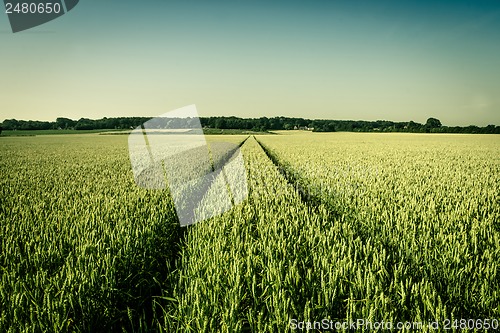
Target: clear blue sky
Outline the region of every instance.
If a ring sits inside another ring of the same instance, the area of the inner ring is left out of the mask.
[[[241,117],[284,116],[312,118],[413,121],[424,122],[429,117],[437,117],[446,125],[500,125],[500,1],[304,1],[152,1],[113,1],[82,0],[72,11],[58,19],[28,31],[12,34],[6,14],[0,13],[0,121],[7,118],[53,120],[57,117],[94,118],[121,116],[155,116],[187,104],[196,104],[201,115],[233,115]]]

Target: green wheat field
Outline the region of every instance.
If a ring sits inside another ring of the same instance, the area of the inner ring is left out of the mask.
[[[242,143],[249,191],[248,199],[224,214],[181,229],[168,190],[145,190],[135,184],[129,157],[126,135],[55,135],[0,138],[0,332],[292,332],[291,320],[310,321],[326,319],[346,321],[364,318],[375,321],[417,321],[477,319],[500,320],[500,135],[353,133],[316,133],[293,131],[271,135],[208,136],[208,140]],[[458,326],[449,331],[463,331]]]

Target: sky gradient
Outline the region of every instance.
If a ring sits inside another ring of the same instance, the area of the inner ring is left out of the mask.
[[[196,104],[201,116],[219,115],[244,117],[285,116],[318,119],[384,120],[425,122],[428,117],[438,117],[444,125],[500,125],[500,1],[387,1],[152,1],[113,1],[82,0],[71,12],[46,24],[24,32],[12,34],[6,14],[0,13],[0,121],[7,118],[47,120],[63,117],[75,119],[127,116],[155,116],[189,104]]]

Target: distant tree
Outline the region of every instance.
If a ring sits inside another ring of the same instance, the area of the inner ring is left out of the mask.
[[[270,127],[270,122],[268,118],[266,117],[262,117],[258,119],[257,125],[259,129],[264,131],[268,130],[271,126]]]
[[[413,122],[415,121],[409,121],[407,125],[407,131],[410,132],[417,133],[421,132],[425,132],[425,126],[419,123]]]
[[[479,127],[474,125],[470,125],[465,128],[465,133],[470,133],[475,134],[480,132],[480,131]]]
[[[0,136],[1,134],[3,129],[1,125],[0,128]]]
[[[270,120],[270,122],[269,129],[274,130],[282,130],[283,128],[282,124],[279,119],[275,118],[274,118]]]
[[[429,118],[425,124],[417,123],[413,121],[405,122],[395,122],[383,120],[371,121],[335,120],[315,120],[300,118],[292,118],[280,116],[269,118],[265,117],[255,118],[240,118],[233,116],[229,117],[203,117],[199,119],[203,127],[223,129],[253,129],[258,131],[291,129],[305,127],[314,128],[315,132],[351,131],[358,132],[383,132],[444,133],[471,133],[500,134],[500,126],[490,125],[483,127],[474,126],[462,127],[457,126],[451,127],[441,125],[440,121],[435,118]],[[64,129],[73,128],[78,130],[105,129],[119,128],[124,129],[132,129],[152,119],[147,117],[127,117],[92,119],[82,118],[77,121],[61,117],[52,122],[27,120],[5,119],[1,126],[3,130],[43,130],[60,128]],[[187,122],[178,118],[168,119],[168,126],[174,128],[187,128],[197,125],[194,118]],[[156,125],[162,127],[162,121]]]
[[[425,126],[429,128],[438,128],[442,126],[441,121],[435,118],[428,118],[426,122]]]
[[[226,120],[222,117],[218,118],[215,122],[215,128],[220,129],[225,129],[226,127]]]
[[[487,126],[483,129],[483,133],[490,134],[494,134],[495,132],[495,125],[493,125],[491,124]]]
[[[402,131],[404,128],[405,124],[400,122],[399,123],[395,123],[394,126],[394,130],[397,131]]]
[[[90,130],[95,129],[94,125],[94,121],[91,120],[86,118],[82,118],[78,120],[75,126],[75,129],[78,130]]]
[[[19,122],[15,119],[8,119],[3,121],[3,126],[5,130],[17,130],[19,126]]]
[[[300,127],[304,127],[307,126],[307,125],[309,121],[306,119],[301,118],[297,118],[293,120],[295,120],[294,126]]]
[[[335,122],[331,121],[320,121],[322,122],[317,122],[315,126],[313,131],[316,132],[334,132],[336,131],[336,127]],[[341,128],[339,128],[340,131],[344,130]]]
[[[58,128],[65,129],[71,128],[75,126],[77,122],[68,118],[67,118],[60,117],[56,119],[56,125]]]

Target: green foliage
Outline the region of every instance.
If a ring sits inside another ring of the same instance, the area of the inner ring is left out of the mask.
[[[310,197],[340,218],[332,221],[331,229],[338,229],[331,236],[324,231],[317,235],[325,245],[310,255],[320,262],[325,260],[325,266],[314,265],[319,279],[330,281],[340,275],[342,279],[328,285],[337,292],[337,298],[326,298],[316,303],[321,308],[326,307],[330,310],[313,316],[318,319],[336,312],[338,318],[372,318],[392,320],[426,320],[450,318],[497,318],[500,314],[500,279],[497,268],[500,263],[500,195],[498,191],[500,183],[499,142],[485,136],[471,137],[404,135],[379,136],[374,134],[362,134],[354,135],[345,133],[334,135],[316,135],[262,137],[262,141],[287,172],[306,190]],[[347,304],[346,308],[329,307],[337,299],[338,304]],[[310,290],[311,301],[319,299],[313,296],[318,291]],[[326,263],[339,263],[332,267]]]
[[[353,120],[313,120],[301,118],[280,117],[240,118],[231,116],[229,117],[201,117],[200,122],[205,130],[250,130],[256,132],[264,132],[272,130],[306,130],[318,132],[333,132],[337,131],[358,132],[400,132],[423,133],[466,133],[489,134],[500,134],[500,126],[490,125],[483,127],[474,126],[460,127],[454,127],[442,126],[440,120],[430,117],[424,125],[413,121],[405,122],[396,122],[384,120],[371,121]],[[65,118],[57,118],[55,122],[27,121],[12,119],[4,120],[3,125],[6,130],[30,130],[73,129],[78,131],[112,129],[122,129],[129,130],[137,127],[150,119],[145,117],[128,117],[108,118],[96,119],[98,120],[82,118],[77,121]],[[175,128],[176,119],[172,118],[169,122],[169,127]],[[178,126],[185,128],[186,124],[183,120]]]
[[[428,118],[426,122],[426,127],[431,128],[438,128],[442,126],[441,122],[438,119],[434,118]]]
[[[155,315],[153,305],[156,296],[171,295],[173,286],[170,276],[176,256],[180,229],[167,191],[150,192],[137,188],[133,182],[127,154],[126,141],[123,137],[89,137],[67,136],[63,137],[4,138],[0,152],[1,187],[0,234],[0,332],[33,331],[62,332],[66,331],[101,332],[137,329],[141,326],[150,325]]]
[[[264,135],[256,137],[273,158],[272,162],[254,138],[248,139],[242,147],[250,192],[247,200],[222,215],[180,230],[168,190],[145,191],[134,184],[128,156],[126,136],[84,136],[4,137],[0,149],[0,332],[107,332],[112,331],[209,332],[290,332],[290,320],[352,319],[365,318],[377,321],[418,321],[449,318],[498,318],[500,314],[500,193],[499,141],[493,136],[455,136],[451,135],[314,133],[286,135]],[[247,136],[210,136],[208,140],[241,143]],[[214,159],[223,158],[214,147]]]

